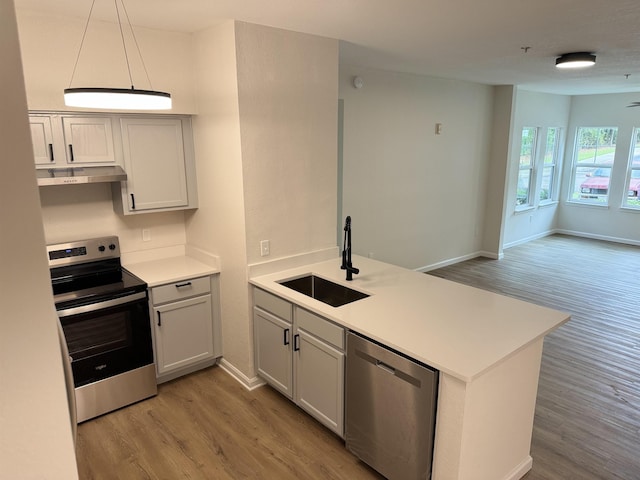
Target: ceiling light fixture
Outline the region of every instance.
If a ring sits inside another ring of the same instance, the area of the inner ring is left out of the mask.
[[[582,68],[594,65],[596,62],[596,57],[594,54],[586,52],[577,52],[571,53],[563,54],[556,59],[556,67],[563,69]]]
[[[105,109],[130,110],[167,110],[172,108],[171,94],[153,90],[149,76],[123,0],[114,0],[115,9],[127,67],[131,88],[111,88],[91,87],[71,88],[86,35],[96,0],[93,0],[89,14],[82,37],[80,46],[68,88],[64,90],[65,105],[73,107]],[[141,90],[134,87],[124,34],[118,4],[120,2],[141,62],[151,90]]]

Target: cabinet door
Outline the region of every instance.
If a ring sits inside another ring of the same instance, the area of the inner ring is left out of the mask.
[[[71,164],[111,164],[115,163],[115,159],[112,127],[112,120],[108,117],[63,117],[62,119],[66,151],[67,153],[67,162]]]
[[[293,399],[293,376],[291,347],[292,335],[292,325],[279,318],[258,309],[254,307],[254,334],[256,362],[258,374],[289,398]]]
[[[315,418],[340,436],[344,436],[344,368],[345,354],[303,330],[299,328],[296,333],[295,344],[297,349],[294,353],[296,377],[296,403]]]
[[[155,323],[156,355],[157,370],[158,376],[214,357],[213,346],[211,295],[206,295],[154,307],[154,317],[152,321]]]
[[[55,161],[53,147],[53,139],[51,123],[51,118],[44,116],[30,116],[30,125],[34,156],[35,165],[52,165]]]
[[[138,211],[187,206],[188,202],[185,157],[181,119],[131,118],[123,118],[121,122],[124,161],[127,174],[127,198],[130,210]]]

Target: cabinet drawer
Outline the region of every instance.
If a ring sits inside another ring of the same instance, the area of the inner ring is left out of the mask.
[[[339,349],[344,350],[344,329],[336,324],[330,322],[319,316],[300,308],[296,308],[296,321],[297,327],[302,329],[331,344]]]
[[[254,288],[254,302],[256,306],[273,314],[291,323],[292,321],[292,306],[289,302],[258,288]]]
[[[211,288],[210,283],[210,277],[206,276],[177,282],[156,287],[151,288],[153,304],[156,305],[199,295],[210,293]]]

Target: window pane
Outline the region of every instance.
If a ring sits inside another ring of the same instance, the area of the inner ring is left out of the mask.
[[[519,171],[517,188],[517,194],[516,205],[525,205],[529,203],[530,177],[531,171],[527,169]]]
[[[545,201],[552,200],[552,196],[553,192],[552,189],[554,172],[555,166],[543,167],[541,188],[539,197],[540,201]]]
[[[574,162],[572,190],[569,200],[580,202],[608,205],[608,198],[609,182],[615,154],[617,138],[617,127],[582,127],[578,129],[576,151]]]
[[[528,167],[532,165],[532,157],[534,149],[535,144],[536,132],[537,128],[524,127],[522,131],[522,137],[520,157],[520,167]]]
[[[547,129],[547,140],[544,159],[544,164],[555,164],[557,160],[556,158],[557,154],[559,137],[559,128],[555,127]]]

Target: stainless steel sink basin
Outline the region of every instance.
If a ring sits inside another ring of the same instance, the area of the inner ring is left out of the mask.
[[[313,275],[307,275],[305,276],[285,281],[277,282],[282,285],[303,294],[332,306],[337,307],[368,297],[369,295],[335,283]]]

